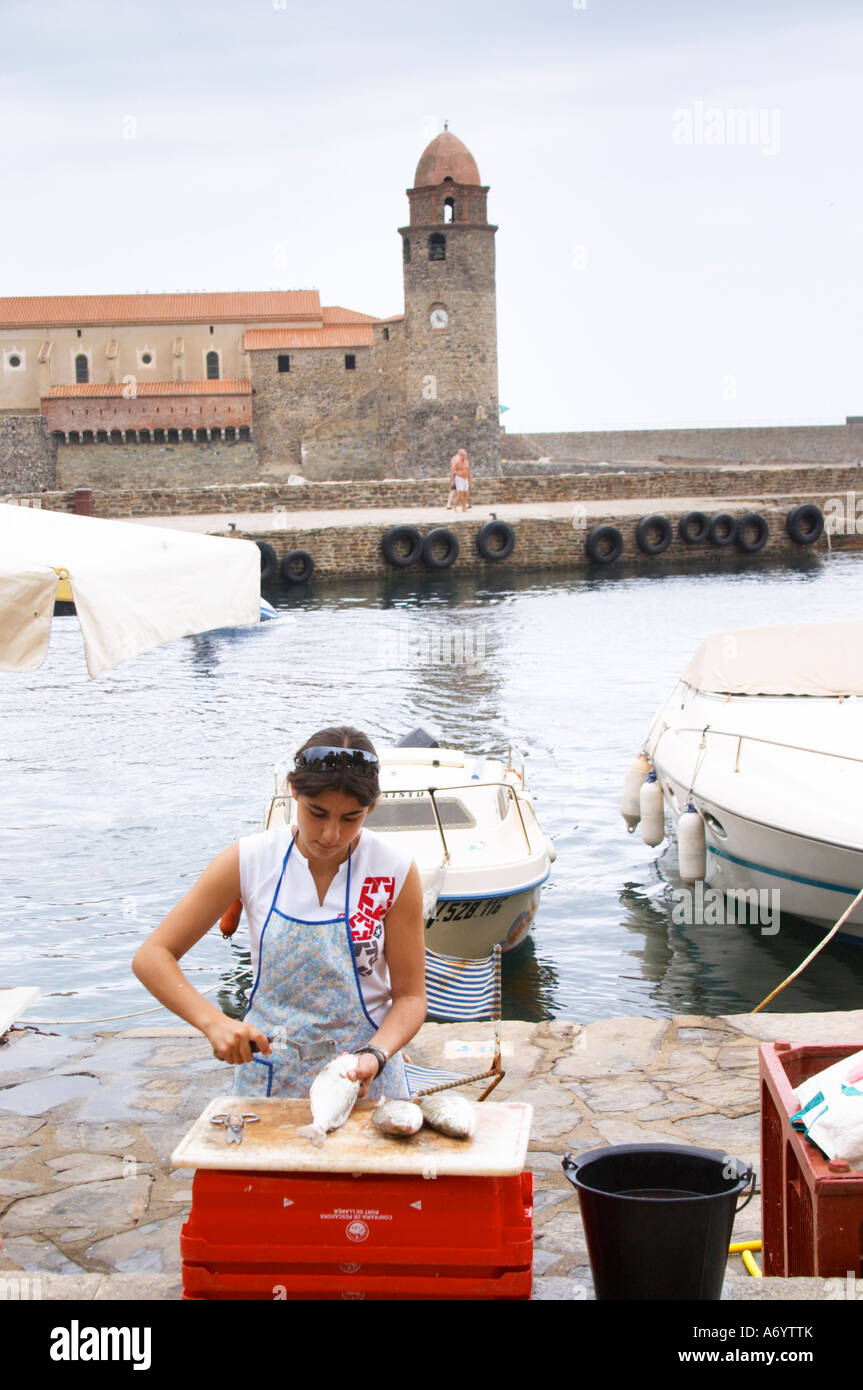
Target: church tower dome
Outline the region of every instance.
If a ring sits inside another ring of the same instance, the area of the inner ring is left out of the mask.
[[[414,179],[414,188],[444,183],[448,179],[459,184],[481,186],[481,181],[477,165],[472,155],[462,141],[446,129],[433,139],[423,152],[418,163]]]

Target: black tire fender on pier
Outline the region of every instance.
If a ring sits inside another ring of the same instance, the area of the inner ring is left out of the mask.
[[[761,551],[766,544],[769,536],[769,527],[765,518],[759,514],[753,513],[747,513],[738,520],[735,541],[737,548],[744,553],[752,554]],[[753,530],[755,535],[749,535]]]
[[[284,582],[297,584],[307,582],[314,570],[314,560],[310,554],[302,550],[296,550],[288,553],[282,558],[280,570]]]
[[[649,555],[660,555],[672,544],[673,534],[671,525],[666,517],[659,515],[651,515],[641,519],[636,528],[636,540],[639,547],[642,552]],[[655,539],[651,539],[651,532],[658,530],[660,534]]]
[[[455,533],[447,528],[433,528],[424,538],[422,549],[422,561],[428,568],[440,570],[448,568],[453,565],[459,554],[459,542]],[[444,547],[443,554],[435,553],[440,546]]]
[[[512,527],[505,522],[499,521],[490,521],[481,527],[476,536],[476,548],[483,559],[490,561],[500,561],[509,557],[515,546],[515,533]]]
[[[279,572],[279,565],[276,553],[272,546],[266,542],[258,540],[256,543],[259,549],[261,558],[261,583],[272,583],[277,579]]]
[[[736,538],[737,524],[733,516],[727,513],[718,513],[711,518],[709,525],[709,539],[712,544],[720,548],[727,547],[734,544]]]
[[[382,554],[389,564],[397,568],[405,568],[419,561],[423,548],[423,541],[419,531],[414,527],[405,525],[391,527],[384,535],[381,542]],[[402,549],[407,544],[408,550]]]
[[[624,545],[623,536],[617,528],[607,524],[603,524],[594,527],[588,532],[585,542],[585,549],[588,556],[592,561],[602,564],[608,564],[617,560],[623,551]]]
[[[786,532],[794,543],[807,545],[815,543],[820,537],[824,529],[824,519],[821,510],[813,504],[801,504],[791,509],[786,518]]]
[[[710,518],[705,514],[698,511],[692,511],[685,514],[680,520],[678,526],[678,536],[687,544],[700,544],[705,542],[708,538],[710,527]]]

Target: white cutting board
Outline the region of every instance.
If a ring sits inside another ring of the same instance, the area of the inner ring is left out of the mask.
[[[170,1157],[174,1166],[207,1169],[290,1172],[337,1172],[440,1176],[509,1176],[524,1171],[532,1114],[531,1105],[515,1103],[473,1103],[478,1124],[472,1141],[447,1138],[424,1125],[418,1134],[403,1139],[384,1135],[371,1122],[375,1101],[360,1101],[344,1126],[328,1135],[319,1148],[295,1131],[312,1120],[308,1100],[244,1098],[231,1095],[213,1099]],[[261,1120],[244,1126],[242,1144],[227,1144],[225,1127],[210,1124],[210,1116],[223,1113],[257,1113]]]

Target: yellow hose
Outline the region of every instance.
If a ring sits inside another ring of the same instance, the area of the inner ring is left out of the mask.
[[[750,1275],[757,1278],[763,1278],[762,1272],[759,1268],[752,1254],[748,1249],[744,1249],[741,1253],[741,1257],[744,1264]]]
[[[740,1253],[744,1265],[750,1275],[759,1278],[763,1277],[762,1272],[759,1268],[751,1251],[763,1249],[761,1240],[749,1240],[747,1241],[733,1242],[729,1247],[729,1254]]]

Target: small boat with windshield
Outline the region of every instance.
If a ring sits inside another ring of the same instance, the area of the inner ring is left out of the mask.
[[[380,763],[381,797],[364,824],[381,835],[396,835],[418,864],[423,884],[427,947],[445,955],[484,958],[498,942],[504,953],[525,940],[539,905],[541,889],[556,855],[552,841],[541,832],[524,779],[524,758],[510,747],[505,756],[472,755],[462,750],[441,746],[427,733],[419,728],[391,747],[376,745]],[[293,822],[293,803],[286,784],[290,761],[276,764],[274,793],[266,815],[265,828]]]

